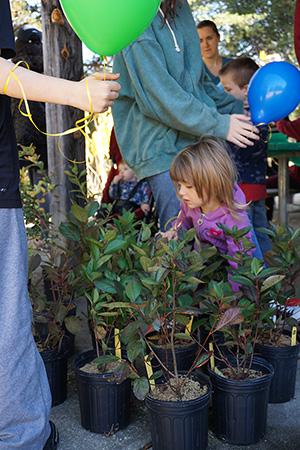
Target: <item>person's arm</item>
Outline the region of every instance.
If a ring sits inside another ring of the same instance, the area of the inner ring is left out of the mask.
[[[234,143],[241,146],[252,145],[248,138],[255,139],[256,128],[250,124],[249,119],[245,116],[234,116],[219,114],[215,106],[209,106],[182,88],[178,82],[170,75],[164,61],[164,54],[159,44],[153,40],[144,39],[133,43],[124,53],[125,64],[130,75],[134,90],[137,103],[141,112],[152,119],[162,123],[168,127],[193,136],[199,136],[206,134],[229,140]],[[152,70],[148,70],[151,64]]]
[[[117,183],[112,182],[109,188],[109,195],[112,200],[116,200],[119,199],[119,184]]]
[[[149,183],[147,181],[143,181],[145,182],[142,182],[140,190],[141,196],[141,204],[150,204],[152,195]]]
[[[276,122],[276,128],[281,132],[292,138],[297,139],[295,140],[300,141],[300,118],[299,118],[292,121],[286,120],[284,119]]]
[[[90,111],[90,102],[87,91],[86,79],[88,83],[88,88],[91,96],[93,112],[104,112],[112,105],[114,100],[117,98],[120,87],[119,83],[110,80],[118,80],[119,74],[105,74],[107,81],[104,81],[104,73],[99,73],[95,74],[79,82],[71,81],[43,75],[18,66],[14,71],[21,83],[28,100],[53,103],[75,107],[85,111]],[[1,57],[0,58],[0,94],[5,94],[11,97],[22,98],[22,92],[17,81],[11,76],[5,93],[4,90],[7,80],[10,75],[10,71],[14,68],[13,64]]]

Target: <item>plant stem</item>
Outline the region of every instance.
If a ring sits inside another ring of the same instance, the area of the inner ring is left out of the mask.
[[[173,289],[172,296],[172,320],[171,341],[171,348],[173,360],[174,372],[176,378],[178,381],[178,372],[176,356],[175,347],[175,337],[174,339],[176,324],[176,279],[174,271],[172,274],[172,291]]]

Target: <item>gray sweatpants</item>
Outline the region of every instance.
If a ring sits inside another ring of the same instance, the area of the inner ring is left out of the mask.
[[[27,243],[23,218],[23,213],[21,209],[0,209],[0,450],[42,450],[50,432],[49,421],[51,398],[46,374],[42,360],[36,348],[31,329],[32,314],[27,289]]]

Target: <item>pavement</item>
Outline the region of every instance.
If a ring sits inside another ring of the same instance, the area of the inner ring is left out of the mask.
[[[69,367],[68,398],[64,403],[52,409],[52,419],[59,428],[60,436],[59,450],[151,450],[151,439],[145,406],[141,402],[135,401],[130,425],[125,429],[109,437],[89,432],[81,427],[78,396],[73,368],[73,361],[70,360]],[[209,431],[209,439],[208,450],[236,450],[240,449],[249,450],[300,450],[300,364],[298,360],[298,373],[295,398],[288,403],[280,404],[269,404],[268,412],[267,431],[264,439],[256,445],[250,446],[235,446],[227,444],[219,440]],[[80,335],[76,336],[75,347],[78,352],[92,348],[88,328],[83,328]],[[292,207],[289,211],[290,224],[295,227],[300,227],[300,208]],[[300,206],[300,196],[297,202]]]

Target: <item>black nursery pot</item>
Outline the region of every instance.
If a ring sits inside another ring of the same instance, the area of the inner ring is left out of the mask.
[[[249,445],[257,443],[265,435],[266,427],[269,390],[274,371],[272,366],[266,361],[261,358],[253,358],[252,369],[262,371],[265,375],[257,379],[239,380],[228,379],[217,374],[209,368],[209,372],[211,379],[213,392],[212,396],[213,416],[213,430],[218,438],[223,439],[230,444],[239,445]]]
[[[281,347],[262,344],[257,344],[255,348],[258,353],[272,365],[274,369],[274,376],[270,387],[269,402],[272,403],[282,403],[290,401],[295,396],[295,390],[297,370],[297,363],[300,345]]]
[[[177,366],[178,371],[183,372],[187,372],[191,367],[195,359],[198,346],[197,342],[181,346],[176,346],[175,349],[176,358]],[[170,348],[165,348],[162,346],[152,345],[154,351],[158,357],[172,373],[174,369],[172,352]],[[152,366],[154,371],[159,370],[163,370],[154,355],[152,362]]]
[[[80,370],[81,367],[90,362],[97,356],[94,350],[90,350],[78,355],[75,361],[76,378],[79,391],[79,397],[81,416],[81,423],[84,428],[92,432],[100,434],[114,432],[124,428],[128,425],[130,417],[130,409],[131,381],[128,379],[119,384],[113,383],[108,381],[110,374],[93,374],[84,372]]]
[[[56,406],[62,403],[66,400],[67,396],[67,373],[69,352],[68,343],[65,337],[61,351],[59,352],[56,350],[46,350],[40,353],[43,360],[45,366],[50,388],[52,397],[52,406]]]
[[[152,444],[154,450],[206,450],[208,443],[208,404],[210,396],[210,390],[206,394],[196,399],[182,402],[163,401],[154,399],[149,395],[146,398],[146,405],[150,413]]]

